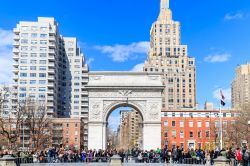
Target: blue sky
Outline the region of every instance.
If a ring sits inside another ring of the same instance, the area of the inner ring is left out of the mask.
[[[61,35],[68,36],[77,37],[80,45],[85,55],[90,66],[90,70],[138,70],[147,57],[147,49],[149,38],[149,34],[152,23],[156,20],[159,13],[159,0],[73,0],[69,1],[63,0],[52,0],[32,1],[30,0],[18,1],[1,0],[0,9],[0,83],[9,82],[11,75],[11,31],[20,20],[31,21],[36,21],[38,16],[53,17],[58,21]],[[195,57],[197,62],[197,101],[201,106],[206,101],[218,102],[218,89],[223,89],[226,97],[230,101],[230,85],[234,75],[235,67],[239,64],[245,63],[250,60],[250,0],[170,0],[170,6],[173,12],[173,19],[181,22],[181,29],[182,43],[189,45],[189,55]]]

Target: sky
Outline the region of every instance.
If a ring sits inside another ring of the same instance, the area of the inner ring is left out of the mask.
[[[157,19],[159,12],[160,0],[70,0],[44,0],[40,1],[28,0],[19,1],[1,0],[0,11],[0,83],[9,83],[11,79],[12,61],[11,47],[13,35],[11,31],[19,21],[36,21],[38,16],[49,17],[54,17],[59,24],[60,33],[65,36],[72,37],[77,37],[80,46],[92,71],[140,71],[147,56],[150,36],[150,29],[153,22]],[[227,107],[230,107],[231,91],[231,83],[234,77],[235,68],[240,64],[250,62],[250,0],[170,0],[170,7],[172,10],[174,20],[181,22],[181,37],[182,44],[187,44],[189,49],[189,56],[196,58],[197,72],[197,101],[202,108],[205,101],[213,102],[218,106],[219,89],[222,89],[227,101]]]

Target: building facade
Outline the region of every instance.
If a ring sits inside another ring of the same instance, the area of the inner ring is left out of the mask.
[[[27,99],[36,100],[40,102],[44,102],[47,108],[47,115],[50,117],[86,117],[88,108],[86,96],[87,96],[87,92],[84,87],[87,83],[88,75],[88,68],[77,44],[76,38],[67,38],[60,35],[57,22],[53,18],[39,17],[37,22],[25,22],[21,21],[14,30],[15,33],[13,47],[13,57],[14,61],[13,65],[14,81],[14,86],[16,89],[18,101],[27,100]]]
[[[249,64],[244,64],[237,67],[235,73],[235,78],[232,83],[231,89],[232,93],[232,107],[235,109],[241,109],[244,105],[249,104],[250,100],[250,64],[248,63]]]
[[[162,148],[166,148],[171,149],[174,147],[179,146],[185,150],[192,149],[214,149],[219,146],[219,139],[220,115],[222,118],[223,140],[223,144],[226,148],[226,146],[231,143],[227,136],[229,130],[229,126],[235,122],[236,113],[230,110],[223,110],[221,115],[218,110],[188,110],[182,111],[162,111]]]
[[[181,42],[180,26],[180,22],[172,20],[172,13],[169,7],[169,0],[161,0],[160,13],[157,21],[153,23],[150,33],[150,47],[147,59],[144,66],[144,72],[158,72],[162,73],[162,80],[165,87],[163,94],[163,103],[162,107],[166,109],[194,109],[196,106],[196,75],[195,58],[188,57],[188,49],[187,45],[182,45]]]
[[[119,138],[120,138],[119,143],[119,148],[122,149],[129,149],[136,148],[136,147],[141,149],[143,147],[142,140],[143,142],[142,133],[142,128],[143,130],[142,123],[142,118],[139,113],[138,111],[134,110],[132,111],[120,111],[120,116],[121,118],[119,132],[118,134],[120,135]]]

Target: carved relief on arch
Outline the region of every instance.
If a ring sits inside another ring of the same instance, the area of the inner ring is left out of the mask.
[[[149,120],[156,120],[160,118],[161,112],[160,108],[159,107],[159,103],[155,103],[157,102],[153,103],[149,103],[148,106],[148,112],[147,116]]]
[[[99,102],[94,102],[90,107],[90,115],[91,119],[98,120],[102,119],[101,118],[101,106]]]

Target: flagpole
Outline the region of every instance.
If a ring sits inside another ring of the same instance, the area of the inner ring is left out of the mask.
[[[222,126],[222,114],[221,101],[220,103],[219,111],[220,125],[220,150],[222,150],[223,146],[223,142],[222,141],[223,137],[222,133],[223,135]]]

